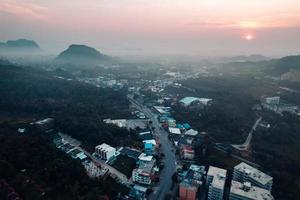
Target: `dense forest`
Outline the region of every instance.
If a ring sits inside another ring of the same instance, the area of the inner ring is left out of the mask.
[[[203,78],[185,81],[183,83],[186,88],[177,89],[172,92],[178,92],[179,98],[186,95],[211,98],[213,99],[212,104],[204,109],[186,108],[179,105],[172,106],[175,111],[174,116],[180,121],[187,121],[191,123],[193,127],[200,131],[206,131],[213,141],[217,142],[233,144],[244,141],[250,129],[258,115],[262,116],[264,121],[268,122],[272,126],[268,128],[259,127],[254,134],[252,145],[253,159],[262,166],[263,171],[270,173],[274,178],[274,186],[272,192],[276,199],[300,199],[299,194],[297,192],[300,188],[299,180],[300,176],[299,170],[300,166],[300,148],[299,144],[300,140],[300,123],[299,116],[286,113],[282,116],[273,112],[264,110],[258,111],[251,110],[254,104],[259,103],[260,97],[264,95],[281,95],[281,102],[299,104],[299,92],[287,92],[280,89],[280,86],[290,87],[295,90],[300,89],[298,84],[284,81],[274,82],[270,80],[266,80],[250,78],[239,76],[241,77],[227,77]],[[222,159],[218,162],[225,162]]]
[[[1,144],[0,151],[0,184],[5,184],[9,188],[13,188],[23,199],[103,199],[103,195],[116,196],[118,192],[126,190],[109,177],[103,181],[89,179],[80,162],[73,160],[62,152],[56,149],[47,135],[31,128],[29,122],[48,117],[54,118],[54,131],[61,131],[81,141],[83,146],[88,150],[93,151],[95,146],[104,142],[115,146],[130,145],[132,132],[102,123],[103,119],[127,117],[130,113],[127,99],[124,91],[117,92],[112,90],[102,89],[74,80],[67,80],[55,78],[55,72],[48,72],[37,68],[17,66],[5,61],[0,61],[0,140]],[[24,134],[17,133],[18,128],[27,128]],[[0,200],[7,191],[2,187],[0,194]]]
[[[0,176],[1,182],[5,182],[9,187],[0,187],[0,199],[6,199],[8,189],[18,194],[21,198],[30,200],[41,199],[49,199],[53,200],[58,199],[104,199],[105,196],[112,197],[116,196],[120,192],[127,192],[127,189],[117,183],[109,177],[105,180],[91,179],[87,176],[80,162],[72,159],[69,156],[58,150],[44,137],[40,133],[33,131],[27,132],[26,136],[14,133],[13,127],[6,124],[0,124]]]
[[[126,140],[130,136],[128,131],[104,124],[102,121],[106,118],[122,118],[126,117],[130,114],[129,109],[129,104],[127,100],[125,91],[114,91],[107,89],[99,88],[74,80],[70,81],[53,77],[53,72],[48,72],[35,68],[14,66],[4,62],[0,67],[0,91],[1,95],[0,104],[0,116],[3,120],[16,117],[26,119],[27,121],[49,117],[55,118],[55,128],[83,142],[85,146],[92,148],[96,145],[103,142],[108,142],[112,145],[122,145],[122,140],[126,145],[131,140]]]

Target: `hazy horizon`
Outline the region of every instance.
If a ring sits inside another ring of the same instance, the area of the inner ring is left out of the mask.
[[[0,41],[22,38],[36,40],[44,51],[48,53],[56,54],[67,48],[71,44],[83,44],[91,46],[106,54],[117,56],[146,55],[177,55],[224,56],[258,54],[269,56],[281,56],[300,53],[300,1],[294,0],[281,0],[263,1],[255,0],[244,2],[236,0],[205,0],[201,1],[193,0],[182,1],[166,0],[147,1],[143,0],[125,0],[121,1],[113,0],[79,0],[75,2],[70,0],[58,1],[36,0],[21,1],[15,0],[0,0],[0,22],[1,28]]]

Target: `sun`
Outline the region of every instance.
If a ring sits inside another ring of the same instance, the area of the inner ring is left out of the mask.
[[[246,37],[246,40],[252,40],[253,38],[253,36],[251,35],[246,35],[245,39]]]
[[[243,39],[249,41],[253,40],[254,39],[254,35],[252,34],[246,34],[242,36]]]

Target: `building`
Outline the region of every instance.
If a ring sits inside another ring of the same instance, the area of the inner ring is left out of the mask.
[[[236,181],[232,181],[231,184],[229,199],[230,200],[274,200],[273,196],[271,195],[270,191],[254,186],[249,182],[241,183]]]
[[[187,160],[193,160],[195,156],[195,152],[191,146],[187,146],[183,145],[181,149],[181,155],[182,159]]]
[[[192,165],[191,165],[189,169],[183,173],[183,179],[179,186],[179,199],[182,200],[195,200],[197,197],[197,193],[200,189],[201,190],[203,184],[202,181],[204,174],[206,173],[205,168],[204,166]]]
[[[224,169],[219,168],[211,166],[210,166],[208,171],[207,176],[206,184],[208,188],[208,200],[222,200],[223,198],[225,183],[226,179],[226,175],[227,171]]]
[[[273,182],[273,178],[270,176],[251,166],[243,162],[238,165],[234,167],[233,178],[233,180],[244,183],[245,182],[249,182],[253,185],[267,190],[271,191]]]
[[[193,129],[188,129],[190,130],[187,130],[184,134],[189,136],[196,137],[198,135],[198,131],[197,131]]]
[[[180,135],[181,133],[181,132],[179,128],[175,128],[169,127],[168,129],[170,134]]]
[[[135,199],[144,200],[146,200],[146,196],[147,188],[139,185],[134,185],[131,190],[129,194],[129,196]]]
[[[153,156],[147,156],[147,155],[143,153],[139,156],[138,167],[133,170],[132,173],[132,180],[133,182],[145,185],[150,185],[154,176],[155,170],[154,172],[155,164],[155,158],[154,160]]]
[[[280,103],[280,97],[279,96],[275,96],[273,97],[266,97],[264,100],[266,104],[273,105],[279,105]]]
[[[115,148],[110,146],[110,145],[104,143],[95,147],[95,155],[100,158],[104,160],[108,161],[115,157],[116,151],[116,149]]]
[[[180,183],[179,192],[179,199],[182,200],[195,200],[196,198],[197,193],[198,189],[198,187],[194,184],[192,184],[186,181],[184,181]]]
[[[155,154],[156,146],[157,145],[155,140],[153,139],[151,140],[143,140],[144,146],[144,150],[146,154],[151,154],[149,155]]]
[[[187,107],[193,104],[198,103],[199,103],[203,105],[208,105],[208,103],[213,99],[206,98],[190,97],[184,97],[184,98],[180,100],[180,103],[185,107]]]

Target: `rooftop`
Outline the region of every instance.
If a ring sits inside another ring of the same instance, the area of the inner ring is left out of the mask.
[[[138,158],[139,160],[149,162],[152,160],[153,160],[153,156],[149,155],[144,154],[146,153],[141,153],[139,157]]]
[[[211,184],[213,187],[223,189],[225,185],[226,177],[227,170],[219,168],[212,166],[210,166],[208,171],[207,176],[213,176],[213,180]]]
[[[264,185],[273,180],[274,179],[270,176],[251,166],[243,162],[238,165],[234,167],[234,170],[237,170],[245,173],[250,177],[256,181]]]
[[[199,132],[193,129],[191,129],[187,131],[186,130],[185,135],[196,136],[198,133]]]
[[[181,132],[179,128],[175,128],[169,127],[169,132],[173,134],[181,134]]]
[[[97,149],[105,150],[106,151],[113,151],[117,150],[113,147],[112,147],[109,145],[105,143],[102,144],[95,147]]]
[[[192,103],[196,101],[198,101],[205,105],[210,101],[213,99],[206,98],[190,97],[184,97],[184,98],[179,101],[184,104],[186,106],[188,106]]]
[[[154,145],[155,146],[156,145],[156,141],[153,139],[149,140],[143,140],[143,143],[149,144],[147,143]]]
[[[274,200],[273,196],[271,194],[268,190],[253,186],[248,182],[244,183],[245,184],[236,181],[232,181],[231,184],[230,194],[235,194],[241,196],[249,198],[247,199],[264,200]]]

